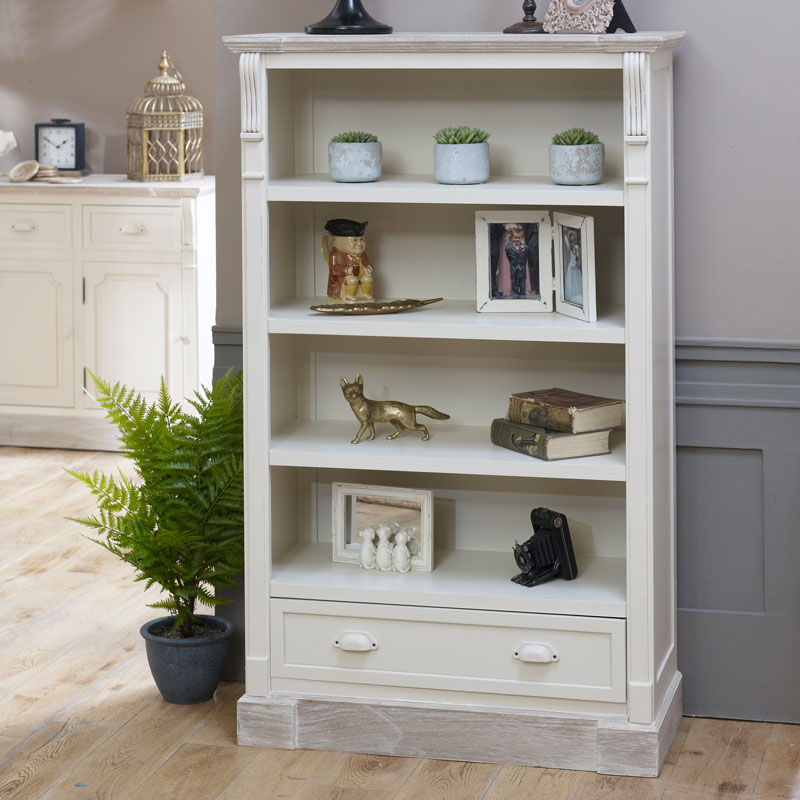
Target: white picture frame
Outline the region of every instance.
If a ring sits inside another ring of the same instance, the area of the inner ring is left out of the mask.
[[[594,217],[557,212],[553,212],[553,229],[555,276],[555,309],[557,313],[587,322],[597,321],[594,231]]]
[[[602,34],[606,32],[613,16],[615,0],[550,0],[543,24],[544,30],[549,34],[566,33],[581,33]]]
[[[411,546],[411,571],[431,571],[433,567],[433,491],[359,484],[332,483],[332,561],[360,566],[360,553],[359,528],[367,527],[374,520],[376,524],[387,524],[395,520],[403,530],[410,526],[417,528],[415,547]],[[365,498],[363,513],[359,506],[361,498]],[[381,508],[386,508],[385,520],[381,512]],[[369,503],[369,499],[374,499],[379,502]]]
[[[525,210],[475,211],[476,247],[476,292],[478,312],[532,312],[545,313],[553,311],[551,232],[551,219],[548,211]],[[512,265],[506,253],[506,246],[512,247],[512,252],[525,249],[524,266]],[[523,286],[524,281],[523,292],[515,291]]]

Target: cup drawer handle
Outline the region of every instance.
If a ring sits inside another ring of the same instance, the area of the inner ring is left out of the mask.
[[[35,232],[37,228],[36,224],[26,221],[17,221],[11,225],[11,230],[15,232],[19,232],[23,233],[28,232]]]
[[[342,631],[336,638],[334,642],[334,646],[344,651],[351,652],[364,652],[378,650],[378,643],[371,634],[365,632],[353,631]]]
[[[136,223],[138,224],[130,224],[120,227],[119,232],[123,234],[130,235],[140,235],[144,233],[145,229],[143,225]]]
[[[550,645],[542,643],[523,642],[514,650],[514,657],[519,660],[526,663],[551,663],[559,661],[560,657],[558,653]]]

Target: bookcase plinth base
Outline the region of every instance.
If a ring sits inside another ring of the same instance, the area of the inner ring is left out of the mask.
[[[470,707],[311,697],[275,693],[267,697],[243,695],[238,702],[238,744],[277,749],[319,750],[592,771],[605,774],[657,777],[679,727],[682,709],[681,675],[677,673],[655,720],[651,725],[632,724],[621,718],[539,714],[527,711],[486,710]]]

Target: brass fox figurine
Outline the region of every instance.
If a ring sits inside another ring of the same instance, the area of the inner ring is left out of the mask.
[[[368,427],[370,432],[369,441],[375,438],[375,423],[390,422],[397,430],[386,438],[390,440],[395,439],[407,430],[423,431],[422,441],[430,439],[427,427],[416,420],[416,414],[422,414],[434,419],[445,420],[450,416],[428,406],[414,406],[391,400],[383,401],[368,399],[363,394],[363,377],[359,374],[351,384],[343,376],[340,381],[343,393],[361,426],[352,443],[357,445]]]

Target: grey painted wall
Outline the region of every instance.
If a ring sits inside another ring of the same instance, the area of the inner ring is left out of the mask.
[[[143,92],[146,82],[157,73],[161,52],[165,47],[187,82],[187,91],[205,104],[205,166],[210,175],[215,172],[215,130],[214,117],[216,77],[212,53],[214,33],[212,0],[0,0],[0,129],[14,131],[20,147],[0,160],[0,170],[5,172],[18,161],[34,157],[34,123],[60,116],[87,123],[87,163],[93,172],[116,173],[125,172],[126,112],[131,102]]]
[[[749,16],[762,6],[742,0],[625,1],[640,30],[684,29],[690,34],[676,58],[676,179],[677,333],[682,337],[794,340],[800,338],[796,298],[800,293],[800,257],[788,234],[800,207],[794,184],[800,174],[800,106],[786,79],[800,67],[795,41],[796,2],[773,0],[757,22]],[[0,0],[0,128],[16,130],[22,147],[0,161],[0,171],[33,154],[33,123],[59,114],[87,122],[90,166],[94,171],[121,172],[124,165],[125,109],[154,71],[161,48],[168,47],[192,91],[205,105],[206,166],[218,179],[218,323],[241,323],[239,144],[239,104],[237,59],[218,42],[223,34],[263,31],[298,31],[330,10],[330,0]],[[368,9],[400,30],[498,30],[521,16],[520,0],[406,0],[366,0]],[[542,18],[548,2],[541,0],[537,14]]]
[[[790,237],[800,205],[794,185],[800,175],[800,108],[790,80],[797,72],[796,2],[773,0],[768,6],[736,0],[625,0],[640,30],[684,29],[690,34],[676,56],[676,234],[677,332],[683,341],[678,376],[680,603],[681,666],[687,674],[686,708],[693,713],[726,713],[725,703],[755,686],[754,702],[735,714],[776,717],[768,697],[798,696],[796,680],[767,667],[772,662],[797,663],[800,590],[785,565],[797,563],[800,380],[792,348],[761,351],[724,346],[729,339],[792,343],[800,340],[800,258]],[[234,364],[241,321],[238,61],[218,42],[221,35],[259,31],[294,31],[328,13],[332,0],[0,0],[0,128],[16,130],[21,148],[0,161],[0,171],[33,154],[33,123],[59,114],[87,122],[90,165],[94,171],[119,172],[124,168],[125,109],[154,71],[161,48],[167,47],[206,111],[206,165],[218,179],[218,361]],[[521,17],[520,0],[406,0],[364,0],[374,15],[401,30],[498,30]],[[735,685],[718,681],[738,658]],[[776,641],[782,655],[776,659],[764,654]],[[548,2],[541,0],[538,12],[542,18]],[[709,573],[720,592],[710,592]]]
[[[791,0],[772,0],[768,10],[744,0],[626,0],[626,5],[640,30],[686,30],[690,36],[677,52],[675,83],[676,123],[676,311],[678,336],[685,337],[793,340],[800,338],[797,298],[800,294],[800,257],[788,234],[800,208],[794,185],[800,175],[800,104],[785,77],[798,72],[796,37],[796,3]],[[235,58],[218,49],[217,160],[224,211],[218,236],[220,259],[218,322],[241,322],[238,205],[238,100]],[[520,1],[408,0],[366,0],[366,7],[380,20],[393,24],[397,30],[498,30],[520,17]],[[333,0],[215,0],[215,35],[261,31],[294,31],[326,14]],[[539,1],[538,17],[542,18],[548,3]],[[761,9],[758,21],[751,15]]]

